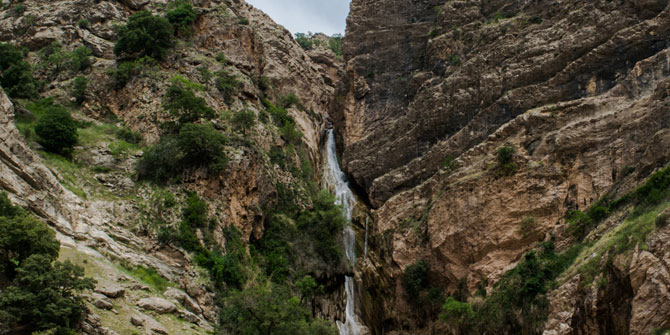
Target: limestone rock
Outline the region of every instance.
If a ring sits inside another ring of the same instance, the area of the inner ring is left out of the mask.
[[[173,303],[167,300],[161,298],[155,297],[146,298],[140,299],[137,303],[138,306],[147,310],[151,310],[163,314],[176,312],[177,308]]]
[[[114,284],[100,284],[95,287],[95,291],[108,297],[114,299],[119,298],[123,296],[125,292],[124,288],[118,285]]]
[[[91,303],[98,308],[102,309],[111,310],[114,306],[112,302],[105,295],[97,293],[92,293],[90,299]]]
[[[201,314],[202,310],[198,303],[189,296],[189,295],[182,291],[175,288],[170,288],[165,291],[163,295],[169,298],[175,299],[176,300],[189,310],[197,314]]]

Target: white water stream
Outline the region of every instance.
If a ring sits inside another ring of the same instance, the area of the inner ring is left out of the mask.
[[[349,186],[346,176],[340,168],[337,157],[335,139],[332,128],[328,133],[326,156],[326,165],[324,171],[324,177],[325,183],[329,190],[335,193],[337,204],[342,206],[343,211],[348,223],[351,222],[353,208],[355,203],[355,198]],[[345,281],[346,301],[345,322],[337,322],[340,335],[359,335],[361,326],[356,322],[355,307],[354,279],[350,276],[346,276]],[[345,250],[347,260],[355,267],[356,260],[355,249],[355,233],[350,224],[347,224],[343,230]]]

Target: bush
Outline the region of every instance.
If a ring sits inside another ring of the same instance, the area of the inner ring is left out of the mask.
[[[89,25],[89,21],[85,19],[82,19],[78,21],[78,27],[82,29],[88,29],[90,24]]]
[[[440,317],[442,320],[455,327],[457,333],[461,333],[466,330],[471,322],[475,315],[475,314],[471,306],[467,303],[459,301],[450,296],[446,301],[442,307],[443,311]]]
[[[146,73],[157,67],[157,62],[150,57],[146,56],[133,61],[128,61],[118,64],[116,69],[110,71],[107,73],[113,77],[115,88],[119,89],[123,88],[129,82],[136,77]]]
[[[114,52],[117,57],[124,59],[136,59],[144,56],[148,56],[158,60],[164,59],[167,53],[168,49],[174,46],[173,35],[174,28],[166,18],[154,16],[149,11],[139,11],[131,16],[126,24],[119,29],[118,34],[118,40],[114,47]]]
[[[197,14],[193,8],[193,6],[187,2],[183,1],[176,1],[171,4],[172,9],[168,10],[166,14],[167,19],[174,27],[176,31],[174,32],[180,35],[191,35],[191,26],[197,18]]]
[[[307,35],[304,33],[296,33],[295,35],[295,39],[298,44],[305,50],[311,50],[313,47],[313,42],[311,38],[311,35]]]
[[[0,217],[0,230],[3,232],[0,237],[0,271],[11,280],[16,276],[18,267],[29,257],[35,254],[39,254],[47,256],[51,260],[55,260],[59,252],[59,244],[55,237],[55,233],[44,224],[33,217],[28,215],[19,215],[13,212],[14,216],[4,216]],[[9,202],[4,191],[1,195],[6,203]]]
[[[430,266],[423,258],[414,264],[407,266],[404,272],[402,282],[407,300],[411,302],[418,302],[418,298],[421,292],[429,287],[428,277],[430,270]]]
[[[192,90],[174,82],[169,88],[163,100],[164,108],[169,111],[172,116],[177,117],[177,121],[180,125],[198,121],[203,118],[208,120],[213,118],[215,116],[215,112],[212,108],[208,107],[205,98],[197,97]]]
[[[222,64],[226,64],[227,62],[227,58],[226,60],[225,54],[221,53],[218,53],[215,57],[215,58],[218,62]]]
[[[338,58],[342,57],[343,53],[342,46],[342,35],[338,34],[333,34],[330,38],[328,42],[328,48],[333,51]]]
[[[243,25],[248,25],[249,23],[249,22],[248,18],[242,17],[238,19],[238,24]]]
[[[227,159],[225,155],[224,148],[227,139],[225,135],[215,130],[211,124],[200,125],[198,124],[186,124],[181,129],[179,133],[179,147],[182,152],[183,158],[183,165],[187,167],[205,166],[214,172],[218,172],[224,169],[227,163]]]
[[[86,100],[86,92],[88,81],[85,76],[77,76],[73,81],[71,92],[72,97],[75,98],[76,103],[80,105]]]
[[[138,144],[143,140],[142,136],[143,135],[138,132],[133,131],[127,128],[122,128],[118,130],[117,129],[116,136],[117,138],[131,144]]]
[[[77,72],[84,71],[91,67],[92,63],[90,58],[92,51],[88,47],[84,46],[80,46],[72,51],[68,56],[69,60],[68,59],[69,66],[72,71]]]
[[[333,266],[339,265],[341,258],[340,246],[335,238],[342,230],[346,222],[341,210],[335,203],[335,197],[325,190],[318,193],[312,200],[313,206],[312,210],[302,212],[296,221],[297,228],[306,232],[310,235],[315,247],[317,253],[324,262]]]
[[[0,43],[0,84],[8,95],[13,98],[32,98],[38,95],[37,84],[33,77],[30,64],[23,60],[24,55],[22,50],[15,46],[7,43]]]
[[[181,155],[177,139],[171,136],[165,136],[156,144],[145,151],[137,166],[137,171],[139,179],[148,179],[157,182],[164,182],[175,176],[181,172],[179,161]]]
[[[293,106],[298,106],[300,103],[299,98],[294,94],[292,93],[287,95],[280,97],[279,101],[279,105],[283,108],[289,108]]]
[[[68,110],[61,106],[51,104],[46,107],[45,113],[37,122],[35,129],[35,133],[39,138],[38,143],[42,145],[47,151],[64,154],[69,154],[72,148],[77,142],[78,137],[77,130],[77,124],[72,118]]]
[[[516,151],[513,147],[503,146],[498,149],[497,154],[497,158],[500,165],[504,165],[509,163],[512,162],[514,155]]]
[[[247,131],[255,126],[256,122],[256,116],[254,112],[250,110],[244,110],[238,112],[233,115],[232,122],[237,129],[241,130],[244,135]]]
[[[241,84],[234,75],[230,75],[224,71],[220,71],[216,73],[215,81],[217,89],[221,92],[226,102],[229,103],[232,98],[237,92]]]

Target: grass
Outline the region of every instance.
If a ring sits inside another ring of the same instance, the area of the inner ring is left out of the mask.
[[[130,276],[133,277],[152,288],[156,292],[161,293],[165,291],[168,287],[173,286],[177,286],[176,284],[172,283],[160,275],[156,270],[152,268],[148,268],[140,266],[134,268],[130,268],[122,265],[121,270]]]
[[[666,202],[650,208],[640,215],[632,215],[621,224],[608,232],[595,242],[588,243],[579,255],[573,265],[564,274],[562,278],[567,278],[571,277],[578,272],[583,276],[582,285],[591,285],[593,281],[601,272],[601,265],[603,261],[603,257],[607,256],[609,260],[616,256],[632,250],[638,245],[643,249],[647,248],[645,243],[649,235],[655,231],[655,218],[664,210],[670,206],[670,202]],[[613,252],[608,254],[608,250]]]
[[[83,171],[85,170],[76,163],[60,155],[47,152],[40,152],[44,160],[45,165],[52,169],[57,171],[60,177],[60,181],[63,186],[74,193],[74,194],[83,199],[88,199],[88,194],[80,186],[79,182],[82,181],[86,182],[95,181]]]

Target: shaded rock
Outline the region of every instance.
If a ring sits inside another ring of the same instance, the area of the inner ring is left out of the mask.
[[[97,292],[106,296],[113,299],[119,298],[123,296],[125,292],[124,288],[118,285],[114,284],[99,284],[99,285],[95,287],[95,292]]]
[[[165,296],[176,300],[182,304],[185,307],[194,313],[201,314],[202,312],[200,305],[187,294],[184,292],[175,288],[171,288],[163,292]]]
[[[138,301],[137,304],[138,306],[147,310],[151,310],[163,314],[176,312],[177,308],[173,303],[167,300],[161,298],[155,297],[151,297],[149,298],[144,298]]]
[[[133,9],[140,9],[144,6],[150,2],[150,0],[120,0],[118,1],[128,6]]]
[[[97,293],[92,293],[90,299],[89,299],[92,304],[98,308],[107,310],[111,310],[114,306],[112,302],[104,295]]]

